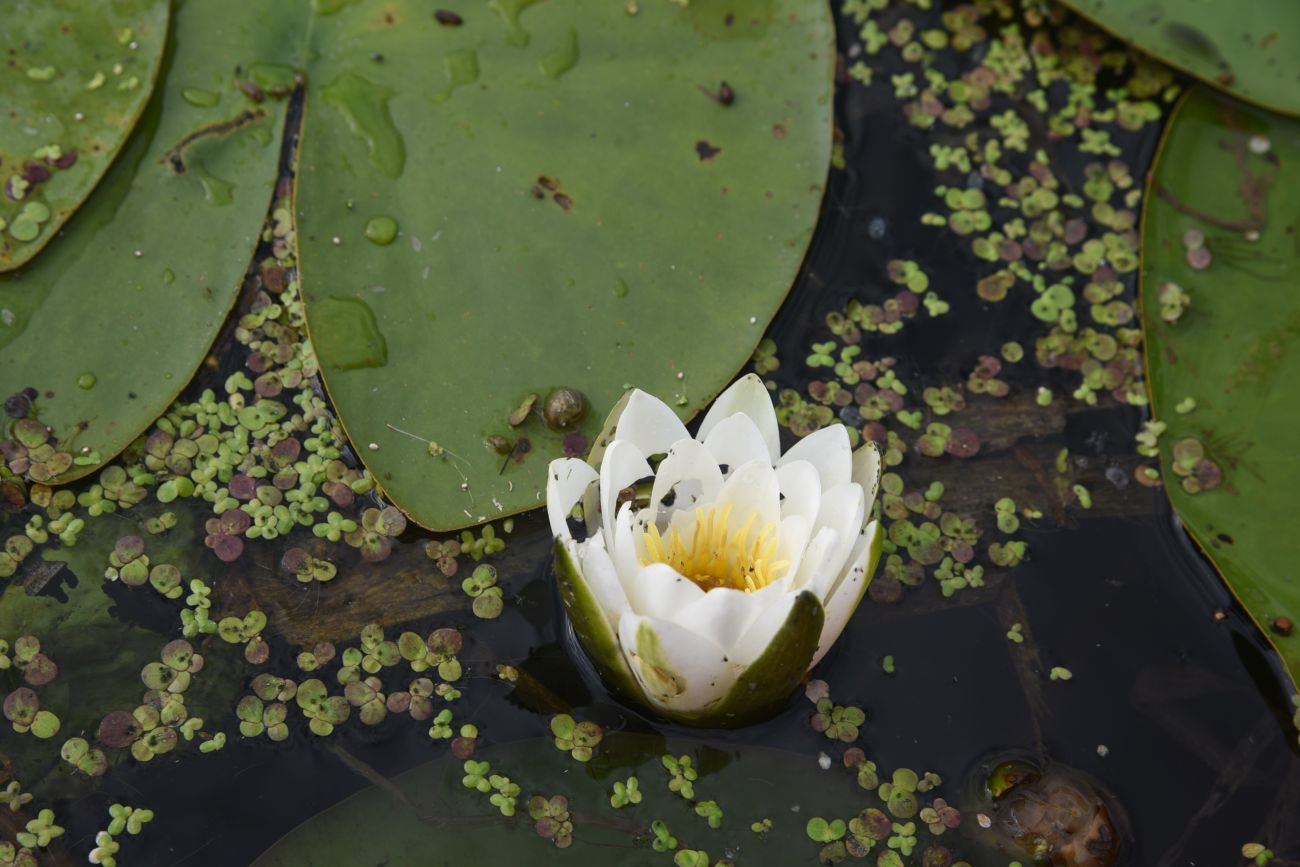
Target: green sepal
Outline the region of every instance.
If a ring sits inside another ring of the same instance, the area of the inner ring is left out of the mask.
[[[817,648],[825,617],[823,606],[815,594],[804,590],[797,597],[785,622],[777,632],[764,652],[741,674],[736,683],[723,698],[700,713],[691,716],[664,714],[676,721],[696,727],[735,728],[765,720],[779,711],[806,676]]]
[[[557,538],[554,543],[554,572],[561,598],[570,621],[581,646],[607,685],[626,699],[641,702],[642,692],[622,653],[618,639],[595,596],[562,540]]]

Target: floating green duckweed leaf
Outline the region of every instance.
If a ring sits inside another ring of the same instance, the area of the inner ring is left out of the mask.
[[[5,7],[0,49],[7,61],[0,71],[0,91],[5,121],[0,127],[0,228],[8,223],[8,231],[0,231],[0,272],[20,267],[44,247],[96,186],[126,141],[152,94],[166,40],[170,4],[164,0],[124,0],[112,3],[78,0],[53,0]]]
[[[178,8],[171,27],[175,50],[164,86],[157,90],[144,123],[59,242],[57,255],[42,256],[18,273],[0,276],[0,391],[7,395],[30,385],[40,390],[40,419],[53,428],[55,441],[69,442],[77,455],[101,457],[66,468],[52,481],[64,482],[98,470],[152,422],[191,379],[235,298],[276,182],[285,103],[269,99],[257,104],[231,88],[216,107],[195,106],[181,95],[192,84],[227,80],[232,64],[280,54],[295,23],[298,4],[283,4],[273,16],[249,7],[234,11],[218,0],[193,0]],[[229,203],[220,206],[208,200],[204,177],[229,179]],[[86,373],[94,376],[94,388],[78,388]],[[174,274],[174,285],[166,285],[165,270]],[[111,76],[104,89],[117,86]]]
[[[1153,414],[1168,426],[1159,446],[1168,493],[1185,526],[1280,653],[1294,678],[1300,677],[1300,634],[1285,635],[1285,622],[1300,620],[1300,583],[1295,582],[1293,500],[1300,476],[1293,449],[1300,426],[1300,402],[1292,385],[1300,379],[1300,296],[1293,288],[1300,277],[1299,222],[1293,192],[1300,187],[1300,123],[1256,110],[1200,88],[1190,92],[1173,116],[1151,176],[1152,190],[1144,217],[1142,291]],[[1160,286],[1170,280],[1184,287],[1192,303],[1175,323],[1161,316]],[[1187,261],[1181,240],[1189,229],[1200,230],[1213,254],[1212,264],[1200,271]],[[1196,412],[1181,414],[1176,408],[1192,398]]]
[[[322,102],[307,113],[297,188],[303,282],[310,330],[328,388],[349,434],[380,487],[420,525],[452,529],[541,505],[545,467],[575,431],[591,441],[601,418],[630,382],[693,414],[707,403],[747,360],[793,281],[818,215],[830,153],[833,34],[828,5],[810,0],[774,0],[756,5],[726,0],[642,4],[634,16],[619,2],[523,3],[494,3],[502,17],[466,14],[464,27],[446,27],[414,2],[356,2],[315,20],[310,81],[323,82]],[[526,394],[543,395],[562,385],[583,392],[594,411],[570,430],[550,430],[537,412],[513,429],[507,419]],[[403,234],[387,247],[365,241],[370,202],[381,203]],[[722,81],[735,92],[729,106],[703,91]],[[503,457],[483,442],[508,436],[511,448]],[[412,65],[431,71],[412,78]]]
[[[1062,0],[1068,6],[1157,58],[1249,101],[1290,115],[1300,114],[1300,9],[1292,0],[1256,0],[1240,4],[1175,0],[1153,0],[1141,3],[1129,3],[1112,0]]]

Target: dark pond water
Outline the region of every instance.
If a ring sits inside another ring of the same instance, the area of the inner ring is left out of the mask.
[[[992,752],[1016,749],[1078,769],[1110,791],[1131,837],[1123,864],[1167,866],[1239,864],[1242,843],[1263,838],[1284,858],[1300,852],[1300,760],[1284,682],[1259,635],[1178,527],[1162,492],[1131,482],[1139,410],[1105,403],[1058,414],[1045,430],[1022,404],[1001,405],[983,420],[1013,431],[973,459],[900,468],[911,486],[941,478],[958,504],[986,511],[1003,492],[1034,492],[1060,449],[1069,448],[1072,474],[1094,491],[1094,509],[1049,515],[1024,530],[1031,557],[1010,572],[991,573],[987,585],[945,600],[932,582],[891,605],[866,602],[815,676],[828,682],[837,701],[860,706],[869,714],[859,743],[882,770],[903,767],[938,771],[949,801],[964,804],[965,781]],[[785,364],[772,376],[783,385],[801,389],[813,372],[799,364],[811,342],[825,338],[824,316],[851,298],[879,302],[895,291],[882,279],[887,260],[918,260],[953,310],[944,317],[917,319],[896,336],[866,336],[869,353],[897,356],[902,378],[918,387],[961,381],[977,359],[1013,339],[1030,343],[1039,325],[1021,307],[981,304],[971,290],[978,263],[951,235],[919,225],[937,181],[925,156],[926,135],[907,124],[886,90],[842,87],[836,108],[847,168],[833,174],[815,242],[794,292],[769,331]],[[326,739],[297,731],[281,745],[237,736],[215,756],[184,749],[144,764],[123,762],[96,787],[74,783],[57,762],[25,762],[26,743],[7,736],[3,749],[39,774],[66,828],[68,849],[83,854],[112,801],[151,806],[159,817],[140,841],[126,841],[121,864],[249,865],[291,829],[372,784],[365,772],[389,778],[446,756],[418,724],[392,718],[373,730],[350,725]],[[481,757],[493,760],[495,744],[524,743],[505,754],[524,764],[529,751],[547,751],[545,700],[521,695],[493,676],[496,661],[518,664],[578,717],[596,719],[624,737],[665,735],[681,751],[699,734],[660,725],[618,705],[573,663],[565,648],[560,611],[549,580],[549,530],[539,516],[518,519],[507,550],[496,558],[508,601],[500,621],[481,623],[462,608],[400,628],[464,627],[469,676],[456,722],[475,721],[486,738]],[[832,745],[806,725],[811,708],[800,695],[774,721],[739,731],[707,735],[722,765],[760,769],[751,787],[735,776],[711,794],[729,811],[735,802],[767,804],[774,821],[833,789],[846,817],[868,803],[841,770],[818,770],[817,755]],[[343,865],[467,863],[447,855],[486,832],[480,826],[428,826],[426,851],[393,851],[412,821],[395,801],[390,821],[334,828],[341,841],[328,854],[296,863]],[[172,607],[113,590],[120,633],[94,644],[104,659],[60,660],[68,669],[105,660],[100,677],[132,681],[140,661],[124,648],[157,645],[175,629]],[[294,616],[309,619],[335,608],[363,607],[361,573],[429,569],[412,530],[389,562],[372,565],[344,558],[336,581],[293,591]],[[279,547],[254,545],[234,567],[220,566],[202,547],[198,508],[173,534],[215,584],[241,581],[253,596],[275,581]],[[570,863],[670,863],[646,848],[582,848],[561,854]],[[805,839],[791,857],[787,847],[739,849],[740,863],[815,863],[818,846]],[[73,593],[78,582],[97,582],[103,547],[46,593]],[[1158,131],[1149,128],[1126,143],[1125,157],[1134,167],[1148,164]],[[514,834],[516,857],[539,863],[555,852],[527,834]],[[292,671],[296,646],[275,636],[269,669]],[[457,764],[444,758],[405,781],[458,778]],[[968,844],[953,847],[974,864],[1005,865],[1009,859]],[[244,685],[233,677],[209,697],[228,714]],[[673,829],[713,852],[723,847],[698,826]],[[1053,382],[1047,371],[1008,374],[1016,388]],[[524,779],[525,792],[562,790],[567,781]],[[1023,622],[1029,641],[1015,645],[1004,636],[1012,623]],[[1045,674],[1053,666],[1069,667],[1074,679],[1053,682]],[[397,632],[400,602],[382,615]],[[590,771],[574,766],[571,775],[609,773],[597,763]],[[659,779],[642,774],[643,788],[661,788]],[[750,835],[733,827],[726,846]],[[894,674],[881,670],[885,655],[894,657]],[[801,828],[809,811],[787,824]]]

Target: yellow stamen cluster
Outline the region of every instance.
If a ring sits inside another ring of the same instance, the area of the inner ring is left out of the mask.
[[[752,534],[758,513],[753,513],[735,533],[729,532],[729,520],[733,505],[729,503],[721,507],[699,508],[695,510],[696,521],[689,546],[676,528],[671,528],[666,541],[653,522],[644,533],[645,548],[649,558],[641,564],[662,563],[667,564],[705,590],[723,587],[753,592],[779,578],[789,563],[773,560],[777,545],[775,524],[768,524]]]

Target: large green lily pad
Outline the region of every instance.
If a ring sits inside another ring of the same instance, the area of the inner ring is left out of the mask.
[[[1295,446],[1300,427],[1300,281],[1300,214],[1293,195],[1300,186],[1300,124],[1196,87],[1175,111],[1153,169],[1143,228],[1142,299],[1154,416],[1169,425],[1161,441],[1162,470],[1173,505],[1187,528],[1283,658],[1294,679],[1300,672],[1300,634],[1277,620],[1300,621],[1300,575],[1297,571],[1294,501],[1300,478]],[[1175,323],[1165,321],[1176,309],[1170,282],[1186,291],[1190,304]],[[1209,265],[1197,271],[1206,255],[1193,252],[1198,239],[1188,231],[1203,234]],[[1217,488],[1215,466],[1223,473]]]
[[[1300,115],[1300,5],[1292,0],[1251,0],[1235,3],[1204,0],[1060,0],[1068,6],[1164,62],[1260,106],[1293,115]]]
[[[0,68],[0,199],[0,272],[19,267],[43,248],[92,191],[125,142],[153,92],[166,38],[169,10],[168,0],[38,0],[8,0],[0,4],[0,51],[6,62]]]
[[[684,849],[702,849],[712,856],[704,865],[723,859],[724,850],[745,865],[815,864],[820,844],[810,840],[803,829],[811,817],[852,816],[867,805],[868,795],[858,787],[853,771],[822,771],[814,756],[752,746],[742,749],[682,738],[671,740],[623,732],[605,736],[589,765],[579,764],[546,739],[490,745],[473,756],[521,787],[515,819],[502,818],[485,795],[462,786],[462,763],[447,755],[394,777],[387,785],[370,787],[299,825],[254,862],[254,867],[321,867],[339,864],[386,864],[390,867],[424,867],[429,864],[674,864],[673,853],[657,854],[649,846],[651,820],[663,820]],[[696,800],[721,799],[726,812],[720,829],[711,829],[686,799],[666,790],[662,754],[691,755],[700,777],[694,784]],[[526,806],[532,794],[564,795],[573,818],[573,848],[560,850],[536,834]],[[644,801],[639,805],[612,810],[609,800],[614,781],[621,781],[636,774]],[[749,826],[766,818],[772,821],[771,833],[756,835]],[[883,841],[865,863],[874,864]]]
[[[38,390],[37,408],[41,422],[50,425],[60,446],[85,460],[59,473],[54,481],[68,481],[92,471],[115,455],[161,414],[194,374],[233,303],[259,233],[277,177],[285,104],[274,99],[255,104],[234,85],[234,66],[276,57],[302,20],[299,4],[283,4],[276,15],[212,0],[188,0],[174,15],[168,73],[126,148],[50,254],[0,278],[0,391],[4,397],[29,386]]]
[[[446,3],[464,19],[460,26],[442,26],[426,5],[407,0],[334,4],[314,24],[313,102],[305,123],[297,197],[302,271],[310,332],[341,421],[380,485],[419,525],[449,530],[540,505],[546,463],[562,453],[564,434],[547,430],[539,410],[551,388],[579,388],[593,408],[580,429],[589,441],[605,412],[631,384],[675,402],[685,417],[705,406],[747,359],[792,283],[816,223],[831,147],[833,29],[828,4],[811,0],[641,2],[635,16],[622,3],[597,0],[563,3]],[[484,443],[492,436],[526,442],[509,459]],[[507,419],[531,393],[538,405],[518,428]],[[730,106],[717,97],[725,80],[735,96]]]

